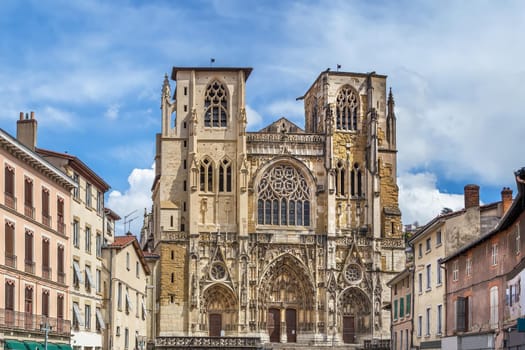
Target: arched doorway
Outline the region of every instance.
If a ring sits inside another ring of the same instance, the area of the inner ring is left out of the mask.
[[[237,299],[234,293],[225,285],[218,283],[205,288],[203,295],[204,309],[206,310],[207,318],[207,328],[209,336],[223,336],[230,331],[236,331],[237,319]]]
[[[368,296],[360,289],[356,287],[350,287],[343,292],[339,300],[339,306],[342,329],[341,328],[344,343],[356,343],[359,335],[365,334],[371,332],[371,312],[372,314],[371,302]]]
[[[301,332],[313,331],[314,321],[314,291],[313,284],[305,266],[297,259],[290,255],[285,255],[278,258],[268,265],[262,277],[259,290],[261,303],[260,308],[260,328],[267,330],[270,342],[283,342],[294,343]]]

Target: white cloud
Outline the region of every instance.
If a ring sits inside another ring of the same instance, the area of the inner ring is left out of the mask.
[[[120,106],[119,104],[113,104],[109,106],[105,113],[106,118],[110,119],[111,120],[115,120],[117,119],[119,114]]]
[[[412,174],[408,173],[400,174],[398,179],[399,193],[399,202],[402,213],[402,219],[404,224],[410,224],[417,221],[420,225],[424,224],[439,214],[443,208],[449,208],[453,210],[458,210],[464,207],[464,198],[463,194],[452,194],[440,192],[436,185],[437,180],[435,174],[424,172]]]
[[[121,216],[122,220],[117,223],[120,228],[116,230],[118,235],[124,234],[130,228],[131,232],[138,236],[142,227],[144,210],[151,211],[151,188],[155,175],[154,165],[150,168],[142,169],[134,168],[128,178],[129,188],[123,191],[115,190],[111,191],[108,197],[108,201],[107,206]],[[128,219],[136,218],[128,225],[124,226],[124,216],[133,213]]]
[[[50,106],[46,106],[37,110],[35,117],[39,122],[50,127],[59,125],[61,127],[71,127],[74,123],[75,118],[76,118],[75,114],[69,112],[61,109]]]
[[[272,119],[276,120],[281,117],[284,117],[302,126],[304,123],[304,106],[303,101],[297,101],[294,99],[292,100],[278,100],[271,103],[266,107],[267,112],[272,115]]]
[[[263,118],[260,114],[249,105],[246,105],[245,108],[246,108],[247,120],[247,129],[250,130],[255,130],[261,127],[262,126]]]

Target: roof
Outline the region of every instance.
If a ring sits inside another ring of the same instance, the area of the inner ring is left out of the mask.
[[[304,133],[304,130],[291,121],[284,117],[282,117],[263,128],[258,131],[257,133],[276,133],[281,132],[300,133]],[[285,126],[285,130],[281,130],[281,126]]]
[[[8,133],[2,129],[0,129],[0,146],[6,150],[11,154],[51,179],[69,191],[77,186],[76,183],[63,172],[37,153],[31,150]]]
[[[193,70],[201,72],[205,71],[216,72],[238,71],[240,70],[244,71],[245,77],[245,81],[247,80],[249,76],[253,69],[254,68],[248,67],[178,67],[174,66],[172,70],[172,72],[171,79],[176,81],[176,73],[179,71],[191,71]]]
[[[503,216],[495,228],[479,238],[466,245],[446,258],[442,259],[442,263],[449,261],[482,243],[489,239],[498,233],[506,229],[515,222],[520,215],[525,211],[525,168],[520,169],[522,170],[516,172],[516,179],[518,190],[518,194],[510,207]]]
[[[386,286],[390,286],[395,283],[396,283],[407,276],[411,276],[410,271],[411,273],[411,268],[408,267],[406,268],[397,274],[390,280],[386,283],[388,285]]]
[[[144,253],[140,248],[140,246],[135,236],[130,234],[131,235],[119,236],[115,236],[114,241],[110,244],[108,244],[106,248],[111,249],[115,249],[120,250],[132,244],[134,248],[144,269],[148,275],[151,273],[146,263]]]
[[[108,191],[110,187],[105,181],[83,162],[77,157],[73,155],[66,153],[57,152],[40,148],[36,148],[35,151],[39,154],[44,157],[55,157],[67,160],[72,169],[82,174],[82,176],[86,178],[104,192]]]
[[[104,207],[105,213],[105,214],[111,218],[115,221],[117,221],[121,219],[121,217],[115,212],[111,209],[107,207],[105,209]]]

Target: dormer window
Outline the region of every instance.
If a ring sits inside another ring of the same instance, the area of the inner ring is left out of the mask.
[[[227,118],[228,114],[227,105],[227,91],[224,85],[218,81],[214,80],[206,89],[204,105],[205,107],[204,123],[205,127],[227,127]]]

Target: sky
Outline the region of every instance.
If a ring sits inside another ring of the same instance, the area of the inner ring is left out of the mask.
[[[525,1],[337,1],[257,1],[253,0],[181,1],[100,0],[86,1],[52,0],[48,1],[2,0],[0,4],[0,127],[15,136],[18,113],[34,111],[38,124],[38,147],[76,155],[111,185],[105,203],[123,218],[134,219],[124,228],[122,220],[117,233],[139,232],[145,207],[150,208],[155,134],[160,131],[160,94],[164,76],[174,66],[209,66],[212,57],[216,66],[253,67],[246,91],[249,130],[256,131],[282,116],[304,126],[303,104],[295,98],[303,95],[321,71],[341,65],[341,71],[385,74],[395,97],[398,137],[398,175],[399,197],[404,223],[425,223],[446,207],[456,210],[463,207],[463,186],[470,183],[479,184],[482,203],[500,201],[500,191],[505,185],[515,190],[514,171],[525,165],[519,143],[525,133],[523,113],[525,70]]]

